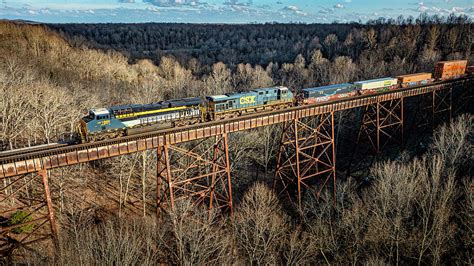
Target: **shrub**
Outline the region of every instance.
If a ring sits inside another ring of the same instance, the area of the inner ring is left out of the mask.
[[[13,226],[32,221],[32,218],[29,213],[22,211],[15,211],[17,212],[13,213],[8,223],[9,226]],[[26,233],[28,233],[32,231],[34,227],[34,224],[29,224],[15,228],[11,231],[17,234]]]

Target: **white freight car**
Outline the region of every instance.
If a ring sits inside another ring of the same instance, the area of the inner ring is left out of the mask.
[[[396,78],[386,77],[388,78],[384,78],[355,82],[354,84],[358,90],[363,90],[361,91],[370,90],[391,89],[398,85],[397,84],[397,80]]]

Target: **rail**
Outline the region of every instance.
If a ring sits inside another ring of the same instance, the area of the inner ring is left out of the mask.
[[[0,157],[0,178],[24,174],[41,170],[59,167],[122,155],[155,148],[167,144],[175,144],[214,136],[222,134],[251,129],[330,112],[345,110],[396,99],[411,97],[428,93],[441,89],[450,88],[473,83],[474,77],[433,83],[415,87],[402,89],[375,94],[365,95],[328,102],[309,105],[296,106],[279,110],[263,112],[222,120],[208,122],[187,126],[166,129],[97,142],[73,145],[62,147],[55,147],[48,149],[19,151],[13,155]]]

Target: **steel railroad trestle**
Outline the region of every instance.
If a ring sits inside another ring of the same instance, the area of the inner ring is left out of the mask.
[[[319,196],[325,187],[330,186],[334,197],[336,189],[336,146],[334,132],[334,115],[339,111],[358,108],[365,109],[359,136],[367,136],[374,151],[379,152],[388,140],[403,143],[404,121],[404,100],[416,96],[430,96],[432,101],[431,111],[432,123],[442,114],[452,115],[452,92],[454,88],[472,89],[474,78],[466,78],[392,91],[374,95],[366,95],[324,103],[300,106],[248,115],[225,120],[209,122],[145,133],[114,139],[42,150],[22,151],[0,159],[0,177],[4,185],[0,190],[0,200],[1,212],[7,220],[17,211],[24,211],[27,215],[14,225],[0,227],[1,237],[7,244],[0,243],[0,250],[10,250],[18,245],[37,241],[32,238],[33,233],[41,233],[36,239],[52,239],[55,246],[58,242],[58,233],[56,227],[53,204],[49,187],[47,170],[119,156],[152,149],[157,151],[157,212],[166,205],[173,208],[179,200],[187,198],[198,204],[204,204],[209,209],[217,208],[232,211],[232,187],[228,136],[232,133],[282,123],[284,126],[275,174],[274,186],[301,205],[302,193],[309,188],[315,188],[315,193]],[[29,193],[24,187],[36,180],[38,175],[42,177],[42,185],[44,192],[40,207],[32,206],[39,201],[24,201],[16,195]],[[18,228],[28,229],[30,224],[35,224],[32,231],[17,234]],[[190,142],[197,141],[198,145],[186,148],[179,144]],[[49,229],[40,226],[49,224]]]

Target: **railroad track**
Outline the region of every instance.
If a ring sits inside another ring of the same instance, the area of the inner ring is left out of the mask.
[[[284,113],[301,110],[317,106],[332,105],[339,103],[348,102],[368,98],[414,90],[422,88],[454,83],[473,82],[474,78],[469,77],[447,81],[436,82],[424,85],[401,89],[394,90],[381,93],[364,95],[327,102],[297,106],[276,110],[256,113],[232,118],[224,120],[213,121],[180,127],[171,128],[154,131],[150,131],[138,134],[112,139],[88,143],[70,145],[66,144],[61,144],[57,146],[44,146],[42,147],[36,146],[24,149],[18,149],[0,153],[0,165],[17,161],[43,157],[75,151],[89,149],[136,140],[159,136],[193,129],[193,130],[202,128],[215,126],[240,121],[244,119],[251,119]],[[420,94],[415,94],[415,96]]]
[[[47,143],[49,144],[45,144],[27,147],[12,150],[0,151],[0,159],[3,158],[14,156],[19,156],[23,154],[27,154],[32,152],[39,151],[47,150],[60,147],[68,146],[70,144],[64,143]]]

